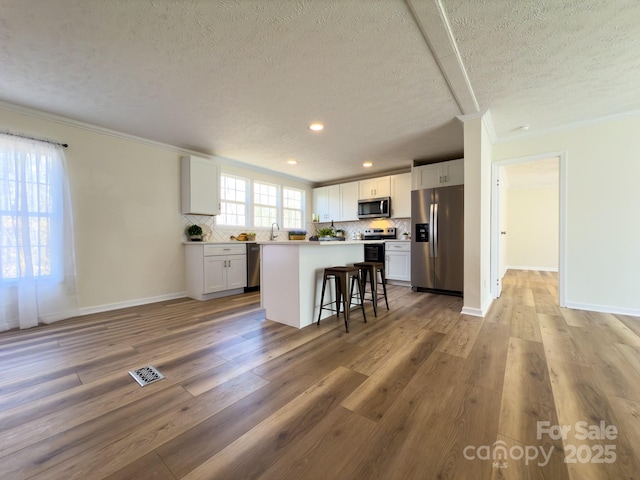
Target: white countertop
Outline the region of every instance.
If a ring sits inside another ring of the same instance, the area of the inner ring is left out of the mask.
[[[384,243],[384,240],[356,240],[334,241],[311,241],[307,240],[303,241],[279,241],[258,241],[257,243],[261,245],[277,245],[300,246],[329,246],[352,245],[362,245],[366,243]]]

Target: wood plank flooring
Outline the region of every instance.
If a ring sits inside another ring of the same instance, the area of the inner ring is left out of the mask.
[[[349,335],[335,316],[299,331],[264,319],[256,292],[205,302],[183,299],[81,317],[24,331],[0,332],[0,479],[137,479],[259,479],[263,480],[338,479],[640,479],[640,318],[563,309],[557,306],[557,277],[553,273],[510,271],[503,280],[503,292],[485,319],[461,315],[461,298],[414,292],[399,286],[388,286],[390,310],[380,309],[377,319],[367,303],[367,325],[354,309]],[[142,388],[128,375],[129,370],[152,364],[167,378]],[[563,425],[567,433],[555,436]]]

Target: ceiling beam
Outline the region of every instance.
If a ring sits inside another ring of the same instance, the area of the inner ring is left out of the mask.
[[[479,112],[480,109],[461,58],[446,14],[440,0],[417,1],[417,7],[412,0],[405,1],[413,17],[436,61],[462,114],[466,115]]]

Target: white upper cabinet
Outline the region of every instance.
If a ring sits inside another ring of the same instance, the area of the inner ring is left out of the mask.
[[[219,167],[215,161],[194,156],[185,156],[181,158],[181,188],[182,214],[216,215],[220,215],[219,189],[220,181]]]
[[[319,187],[313,189],[313,210],[318,216],[320,222],[339,221],[341,213],[340,194],[340,185],[330,185],[332,186]]]
[[[390,176],[391,194],[391,213],[392,218],[407,218],[411,217],[411,195],[412,175],[409,171],[408,173],[392,175]]]
[[[358,217],[357,212],[358,208],[359,190],[359,182],[355,181],[353,182],[345,183],[340,185],[341,212],[340,221],[357,221]]]
[[[418,190],[446,186],[459,185],[464,184],[464,159],[449,161],[413,167],[412,172],[412,190]]]
[[[381,177],[364,180],[359,181],[359,199],[366,199],[384,197],[388,197],[391,195],[390,182],[390,176]]]

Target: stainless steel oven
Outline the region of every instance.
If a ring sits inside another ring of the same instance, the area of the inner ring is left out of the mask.
[[[373,243],[364,243],[364,261],[379,262],[385,263],[385,249],[384,242],[379,240],[396,239],[396,227],[389,227],[387,228],[369,228],[364,230],[363,239],[365,242],[368,240],[378,240],[379,242]]]
[[[385,255],[384,242],[378,243],[364,243],[364,261],[371,262],[384,262]]]

